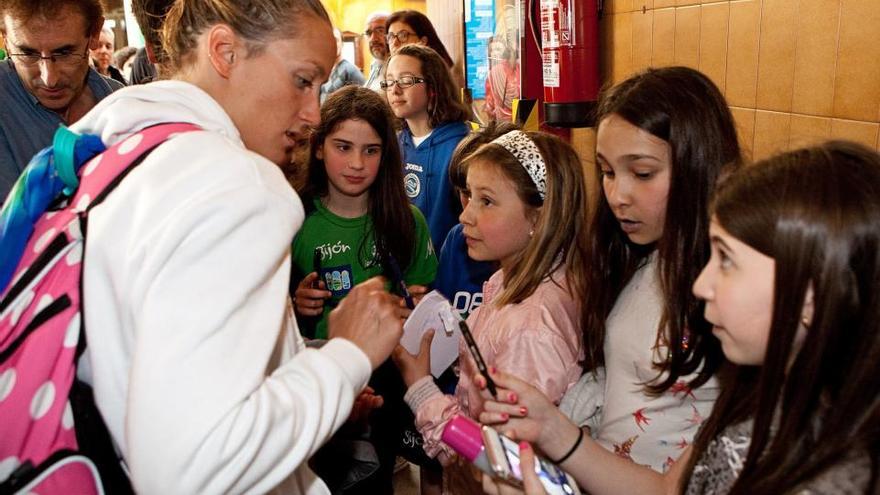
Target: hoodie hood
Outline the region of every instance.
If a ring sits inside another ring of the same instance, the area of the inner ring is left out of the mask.
[[[155,124],[174,122],[186,122],[198,125],[207,131],[218,133],[244,146],[237,129],[223,108],[210,95],[200,88],[188,82],[168,80],[142,85],[127,87],[112,94],[97,104],[90,112],[71,127],[74,132],[100,135],[104,143],[109,147],[132,133]]]
[[[414,145],[412,134],[407,126],[402,134],[402,140],[408,147],[417,149],[428,148],[435,146],[440,146],[451,140],[456,144],[470,131],[469,126],[463,122],[447,122],[433,129],[429,137],[417,146]]]

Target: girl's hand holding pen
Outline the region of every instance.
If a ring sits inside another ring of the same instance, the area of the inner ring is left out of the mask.
[[[331,297],[331,292],[327,290],[324,282],[319,279],[317,272],[312,272],[302,279],[298,285],[296,290],[294,299],[295,309],[298,314],[306,316],[317,316],[322,314],[325,300]]]
[[[509,432],[518,440],[531,442],[551,458],[558,458],[564,455],[571,446],[572,440],[578,436],[578,427],[565,417],[551,401],[537,389],[513,376],[491,368],[489,372],[498,387],[496,400],[486,389],[486,379],[478,373],[474,378],[474,383],[479,388],[484,399],[483,410],[479,416],[480,423],[492,425],[501,432]]]

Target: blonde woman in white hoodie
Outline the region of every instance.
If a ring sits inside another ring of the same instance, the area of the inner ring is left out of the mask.
[[[330,22],[319,0],[178,0],[166,18],[164,40],[173,79],[131,88],[106,99],[73,127],[76,132],[98,134],[109,147],[158,122],[189,122],[203,129],[171,138],[146,157],[90,215],[83,284],[88,344],[84,377],[94,388],[97,405],[127,466],[135,490],[142,493],[328,493],[326,486],[306,467],[307,458],[344,423],[374,368],[387,358],[400,336],[402,311],[397,300],[382,291],[380,280],[372,280],[353,291],[330,321],[330,341],[322,349],[305,349],[293,319],[287,295],[291,240],[303,221],[303,206],[277,166],[285,162],[306,128],[319,122],[318,93],[334,62],[335,50]]]

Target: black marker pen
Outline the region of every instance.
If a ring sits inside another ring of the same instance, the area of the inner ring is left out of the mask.
[[[497,399],[497,386],[489,375],[488,370],[474,339],[465,321],[461,320],[459,323],[460,329],[469,350],[476,363],[478,369],[486,380],[487,387],[492,396]]]

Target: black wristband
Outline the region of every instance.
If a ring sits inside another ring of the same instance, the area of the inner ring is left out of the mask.
[[[576,441],[569,451],[560,458],[558,460],[550,459],[553,463],[559,465],[566,461],[577,449],[582,441],[584,437],[584,430],[579,427],[579,433],[578,437]]]

